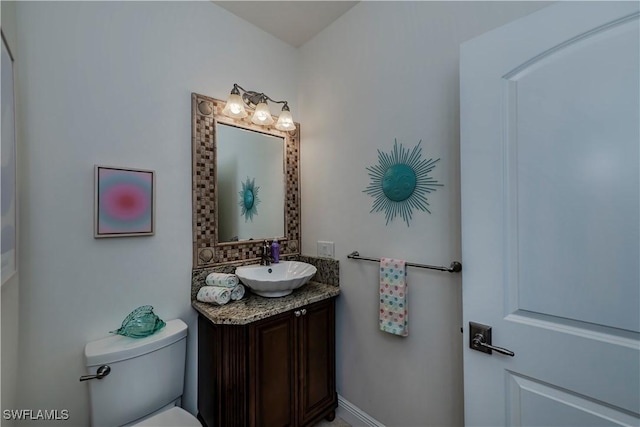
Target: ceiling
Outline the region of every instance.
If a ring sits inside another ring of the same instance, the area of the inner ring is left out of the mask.
[[[214,3],[291,45],[298,48],[321,31],[355,5],[358,1],[212,1]]]

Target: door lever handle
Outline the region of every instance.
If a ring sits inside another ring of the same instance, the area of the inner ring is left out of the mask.
[[[489,354],[493,351],[512,357],[516,355],[514,352],[504,348],[495,346],[492,345],[492,328],[489,326],[473,322],[469,322],[469,347],[472,349]]]
[[[489,350],[489,355],[492,350],[505,355],[513,357],[515,353],[509,350],[504,348],[491,345],[486,343],[483,335],[479,333],[474,336],[472,340],[472,347],[476,348],[481,347]]]

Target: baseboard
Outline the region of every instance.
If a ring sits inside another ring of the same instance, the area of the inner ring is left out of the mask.
[[[346,422],[355,427],[385,427],[384,425],[366,413],[356,406],[339,395],[338,396],[338,404],[337,415]]]

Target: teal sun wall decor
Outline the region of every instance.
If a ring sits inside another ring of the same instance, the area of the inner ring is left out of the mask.
[[[399,214],[409,227],[414,208],[431,213],[426,195],[436,190],[441,185],[429,175],[440,159],[421,159],[422,154],[421,141],[411,150],[405,149],[394,140],[393,150],[389,153],[384,153],[378,150],[378,164],[370,167],[365,167],[372,181],[363,192],[375,199],[370,213],[385,211],[386,225]]]
[[[248,176],[246,182],[242,182],[242,189],[239,193],[240,199],[239,204],[242,208],[241,212],[241,216],[244,216],[245,222],[249,221],[253,221],[253,216],[258,214],[257,211],[257,205],[261,202],[258,197],[259,187],[255,185],[255,178],[251,179]]]

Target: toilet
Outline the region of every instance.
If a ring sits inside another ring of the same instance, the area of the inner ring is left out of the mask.
[[[85,347],[85,358],[88,374],[95,375],[100,367],[107,364],[110,368],[109,374],[100,379],[92,379],[88,381],[90,393],[91,411],[91,425],[95,427],[145,426],[163,427],[201,427],[201,423],[192,415],[180,407],[183,390],[186,355],[187,325],[180,319],[166,321],[166,326],[151,336],[137,339],[116,335],[90,342]]]

